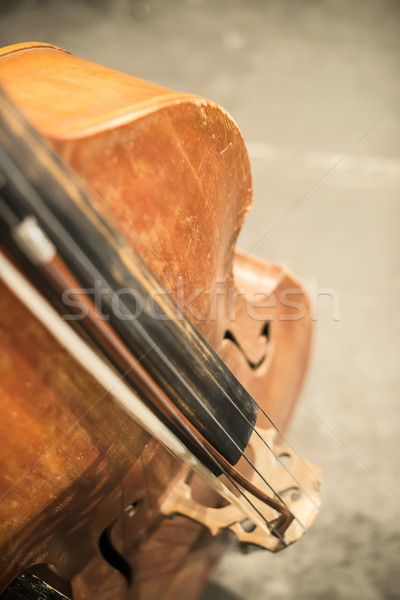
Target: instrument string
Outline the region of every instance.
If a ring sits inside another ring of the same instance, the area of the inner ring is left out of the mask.
[[[321,483],[321,481],[314,472],[307,461],[303,457],[294,447],[292,443],[290,443],[285,435],[281,432],[268,415],[262,407],[254,400],[262,414],[285,442],[288,447],[293,450],[296,456],[307,470],[313,477],[315,482],[319,484]],[[294,391],[272,368],[267,362],[266,364],[267,368],[276,376],[287,389],[295,395],[298,400],[302,400],[300,398]],[[255,354],[255,352],[248,344],[244,344],[248,350]]]
[[[293,479],[299,487],[302,492],[310,499],[315,506],[317,506],[314,500],[308,492],[291,471],[290,467],[284,463],[281,458],[276,452],[261,435],[255,426],[253,426],[249,419],[241,408],[239,404],[235,403],[234,401],[227,392],[220,384],[218,380],[215,380],[219,388],[232,406],[234,410],[238,411],[241,416],[250,427],[252,431],[260,440],[267,449],[271,452],[282,467]],[[285,442],[288,447],[292,450],[296,457],[311,475],[316,483],[320,484],[321,482],[302,455],[298,452],[283,433],[272,420],[254,398],[252,398],[253,401],[262,414],[266,417],[271,426],[275,431]]]
[[[305,527],[293,513],[285,501],[277,491],[271,485],[245,453],[241,452],[243,459],[248,463],[250,467],[266,485],[274,495],[289,512],[294,519],[297,520],[302,528],[306,529]],[[220,424],[217,417],[214,415],[206,405],[202,405],[208,415],[216,424]],[[236,448],[241,451],[239,444],[237,442],[225,428],[224,433]],[[251,427],[254,433],[255,429],[247,418],[240,409],[238,409],[240,413]],[[279,458],[271,447],[263,440],[265,444],[278,460]],[[185,386],[189,385],[181,376],[178,372],[177,374]],[[237,408],[233,401],[227,393],[226,396],[231,403]],[[171,364],[171,368],[175,371],[175,366]],[[201,402],[200,398],[197,402]],[[286,467],[282,461],[282,464]]]
[[[272,448],[259,432],[256,426],[253,426],[244,412],[233,400],[227,393],[226,395],[227,399],[240,414],[250,427],[252,431],[260,440],[267,449],[271,452],[282,467],[292,478],[302,491],[317,508],[318,505],[309,493],[299,481],[297,477],[292,472],[290,468],[285,463],[277,453],[274,448]],[[320,481],[316,476],[308,464],[304,459],[287,440],[283,433],[279,429],[268,416],[261,406],[253,399],[255,403],[261,412],[268,420],[278,435],[282,437],[289,448],[293,451],[296,456],[313,476],[315,480],[319,485]],[[277,497],[283,502],[280,496],[277,493]],[[246,456],[243,452],[243,457],[246,458]],[[227,431],[226,434],[230,437]],[[271,486],[268,487],[272,490]]]
[[[302,493],[306,495],[313,504],[318,507],[314,500],[308,492],[277,453],[260,434],[256,426],[253,426],[249,419],[239,405],[235,403],[228,393],[220,384],[217,379],[215,381],[219,388],[232,406],[234,410],[238,411],[241,416],[250,427],[252,431],[260,440],[263,444],[272,454],[286,472],[291,476],[293,480],[299,487]],[[261,412],[268,420],[278,435],[282,437],[289,448],[293,451],[296,456],[313,476],[316,482],[320,482],[301,455],[297,452],[284,435],[268,416],[253,397],[253,401]],[[241,454],[244,458],[274,494],[287,509],[290,510],[280,495],[270,485],[244,453]],[[225,428],[224,432],[237,448],[240,449],[237,443]],[[216,422],[218,421],[208,408],[207,406],[203,406],[210,417]],[[301,525],[300,521],[293,515],[300,524]]]
[[[303,457],[295,448],[292,443],[290,443],[285,435],[281,432],[268,415],[261,406],[258,405],[263,416],[268,420],[271,425],[282,438],[287,446],[292,450],[303,465],[313,477],[315,482],[319,484],[322,482],[317,476],[308,463]],[[254,430],[258,433],[256,429]]]

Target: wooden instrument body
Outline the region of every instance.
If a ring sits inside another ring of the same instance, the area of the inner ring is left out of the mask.
[[[250,169],[246,150],[238,127],[218,105],[192,95],[179,94],[73,57],[60,49],[42,44],[23,44],[0,51],[0,80],[12,99],[53,148],[85,182],[100,211],[119,228],[221,356],[280,430],[287,428],[306,369],[312,328],[305,294],[296,297],[302,308],[289,301],[285,291],[301,286],[281,267],[235,254],[236,239],[252,200]],[[160,503],[178,481],[190,481],[195,498],[211,507],[219,504],[219,497],[127,416],[85,370],[52,337],[1,282],[0,287],[0,442],[0,593],[21,572],[37,564],[52,564],[72,585],[74,599],[163,598],[196,598],[226,545],[224,537],[214,538],[200,525],[179,516],[168,520],[160,516]],[[116,570],[104,557],[112,546],[125,563]],[[127,570],[134,575],[130,584]]]

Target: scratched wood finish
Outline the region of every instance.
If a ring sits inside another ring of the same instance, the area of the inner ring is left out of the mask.
[[[251,178],[247,154],[240,132],[230,117],[216,104],[188,94],[180,94],[88,62],[46,44],[23,44],[0,51],[0,81],[27,118],[86,184],[99,210],[114,222],[188,314],[279,428],[287,429],[306,368],[310,343],[310,316],[306,297],[296,298],[304,308],[303,319],[281,320],[289,309],[280,302],[281,291],[299,284],[283,268],[235,254],[236,239],[252,201]],[[21,572],[38,563],[52,564],[72,585],[74,599],[196,599],[226,546],[226,538],[213,539],[202,527],[183,518],[163,519],[158,512],[160,501],[178,481],[190,481],[195,498],[213,507],[220,499],[116,407],[111,399],[2,284],[0,288],[0,592]],[[98,539],[107,528],[111,543],[133,571],[131,582],[102,557]],[[253,290],[277,296],[273,310],[261,308]],[[229,299],[236,288],[245,293],[233,294],[236,316],[231,320]]]

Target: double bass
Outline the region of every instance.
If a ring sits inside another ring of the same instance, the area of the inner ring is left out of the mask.
[[[236,123],[219,105],[194,95],[179,93],[80,59],[60,48],[42,43],[25,43],[0,49],[0,412],[0,598],[138,599],[197,599],[232,537],[242,546],[279,551],[300,538],[315,518],[320,504],[320,469],[292,450],[285,437],[305,374],[310,350],[311,323],[308,299],[296,278],[286,269],[236,251],[236,240],[252,201],[251,173],[245,145]]]

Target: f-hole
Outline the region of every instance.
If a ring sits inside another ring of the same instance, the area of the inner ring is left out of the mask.
[[[260,337],[265,337],[267,342],[269,342],[270,338],[270,322],[266,322],[263,327],[261,331]]]
[[[246,361],[248,365],[252,370],[256,370],[262,366],[266,359],[266,352],[258,361],[252,361],[249,357],[247,352],[243,348],[237,339],[234,335],[230,330],[226,330],[224,335],[224,339],[228,340],[235,344],[243,356]],[[260,337],[265,337],[268,344],[270,337],[270,323],[266,322],[263,326],[260,332]]]
[[[104,530],[99,539],[99,548],[103,557],[110,565],[112,567],[120,572],[124,576],[128,583],[132,583],[133,572],[131,567],[121,554],[117,551],[112,543],[111,538],[112,524]]]

